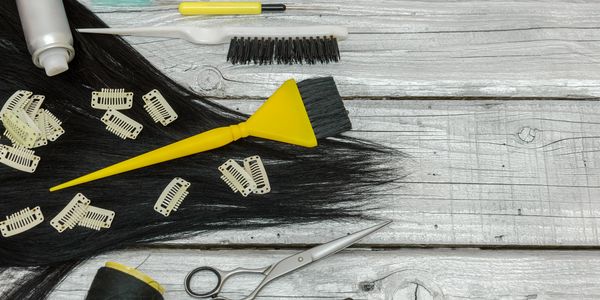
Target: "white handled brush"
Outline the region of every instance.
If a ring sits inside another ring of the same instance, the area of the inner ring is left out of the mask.
[[[229,26],[204,28],[187,26],[167,26],[163,27],[111,28],[81,28],[76,31],[83,33],[90,33],[177,38],[184,39],[193,43],[210,45],[230,43],[227,60],[235,64],[246,64],[250,63],[261,64],[266,64],[275,62],[281,64],[304,63],[313,64],[318,62],[322,63],[337,62],[340,57],[337,41],[346,39],[348,35],[347,28],[339,26],[306,26],[284,27],[233,27]]]

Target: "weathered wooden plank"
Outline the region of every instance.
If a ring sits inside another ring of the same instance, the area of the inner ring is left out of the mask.
[[[114,6],[115,1],[100,1],[84,0],[110,26],[143,26],[176,25],[213,26],[240,24],[279,26],[301,24],[338,24],[348,26],[351,34],[349,39],[340,43],[343,63],[320,66],[233,66],[225,62],[226,45],[212,46],[194,45],[181,40],[131,37],[126,39],[157,67],[182,84],[209,96],[218,97],[263,97],[284,80],[293,77],[301,79],[317,75],[335,75],[340,85],[342,94],[349,97],[469,96],[510,96],[575,98],[600,96],[600,53],[600,3],[593,1],[416,1],[378,1],[374,8],[372,1],[295,1],[294,4],[316,9],[290,10],[284,14],[267,14],[260,16],[243,16],[181,17],[176,10],[177,0],[153,1],[152,6]]]
[[[374,196],[371,205],[379,207],[366,214],[396,221],[379,234],[367,239],[367,243],[402,245],[411,244],[450,245],[530,245],[534,246],[577,245],[599,245],[598,232],[600,205],[597,200],[600,196],[600,134],[600,103],[595,101],[389,101],[354,100],[345,102],[355,129],[348,135],[369,139],[401,150],[409,155],[409,159],[393,163],[403,168],[409,175],[400,182],[385,187]],[[339,236],[341,230],[353,231],[361,228],[362,224],[329,222],[254,231],[229,231],[206,234],[180,242],[208,244],[298,244],[322,242]],[[252,112],[262,102],[258,101],[220,101],[227,106],[245,112]]]
[[[512,251],[452,250],[425,250],[413,249],[377,251],[357,250],[345,251],[274,281],[261,292],[259,299],[371,299],[524,299],[600,299],[600,259],[595,251]],[[132,266],[137,266],[139,270],[148,274],[167,288],[165,299],[189,299],[183,288],[183,280],[186,274],[195,267],[206,265],[227,269],[238,267],[264,267],[296,252],[284,250],[227,250],[215,251],[154,249],[109,253],[95,258],[76,269],[59,287],[49,299],[82,299],[86,292],[97,269],[109,260],[116,261]],[[233,299],[240,299],[254,288],[261,277],[249,275],[236,278],[226,286],[224,296]],[[200,287],[209,283],[210,278],[200,277],[196,283]]]

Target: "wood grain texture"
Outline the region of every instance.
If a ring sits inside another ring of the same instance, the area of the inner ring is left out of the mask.
[[[389,162],[399,167],[399,177],[406,171],[409,175],[400,182],[385,187],[373,197],[373,205],[380,208],[369,211],[369,215],[396,221],[379,234],[369,238],[366,243],[394,245],[559,246],[599,246],[598,231],[600,211],[600,155],[600,103],[595,101],[444,101],[440,100],[402,101],[353,100],[346,102],[354,128],[348,135],[365,138],[398,149],[409,155],[407,160]],[[362,223],[321,223],[253,231],[229,231],[207,234],[179,242],[222,245],[245,244],[299,244],[324,242],[339,236],[341,230],[354,231],[366,226]],[[220,103],[243,112],[253,112],[262,101],[233,100]]]
[[[374,245],[389,247],[408,245],[479,247],[492,246],[514,247],[599,246],[600,184],[600,102],[575,100],[600,97],[600,3],[587,1],[379,1],[375,10],[372,1],[303,1],[294,3],[306,6],[315,5],[324,10],[291,10],[284,14],[246,17],[180,17],[175,8],[178,0],[153,1],[153,6],[114,6],[114,1],[82,0],[111,26],[259,24],[345,24],[353,34],[341,44],[343,63],[324,66],[232,66],[225,62],[226,46],[199,46],[175,39],[126,38],[157,67],[183,85],[237,109],[252,112],[285,78],[301,79],[318,75],[334,75],[346,102],[355,129],[347,135],[367,138],[408,153],[408,159],[391,162],[410,175],[373,195],[374,207],[368,215],[395,221],[389,227],[361,242],[366,249]],[[274,282],[265,289],[260,298],[279,299],[472,299],[600,299],[600,261],[595,251],[502,251],[421,249],[368,251],[353,248]],[[156,278],[168,288],[167,299],[189,299],[181,287],[184,275],[195,266],[211,265],[223,268],[265,266],[294,252],[287,250],[205,250],[169,249],[155,248],[107,253],[89,261],[69,276],[50,299],[82,299],[98,267],[110,259],[134,266]],[[370,225],[367,221],[318,223],[253,231],[240,230],[216,232],[170,243],[182,247],[250,247],[254,244],[270,247],[319,244]],[[238,299],[255,285],[256,277],[244,277],[231,285],[226,296]],[[508,101],[503,97],[555,98],[551,101]],[[13,281],[4,273],[0,281],[0,291]],[[428,100],[384,100],[432,97]],[[471,97],[472,101],[455,101],[462,97]]]
[[[346,101],[355,128],[349,135],[370,139],[399,149],[410,155],[409,160],[390,162],[405,167],[410,176],[372,197],[379,208],[369,214],[397,221],[382,234],[367,242],[391,245],[454,245],[597,246],[600,178],[598,170],[599,128],[598,104],[594,101],[566,101],[572,97],[595,97],[598,80],[597,56],[600,3],[581,1],[454,1],[381,1],[379,10],[373,12],[370,1],[319,1],[298,3],[323,8],[318,16],[313,9],[259,16],[180,17],[176,10],[176,1],[153,1],[153,6],[125,6],[103,5],[101,1],[84,1],[111,26],[197,25],[204,26],[244,22],[281,25],[295,22],[345,24],[355,33],[350,40],[341,44],[345,59],[343,63],[323,66],[231,66],[223,62],[226,46],[199,46],[172,39],[127,38],[135,47],[160,69],[186,86],[215,98],[242,98],[222,103],[250,113],[261,103],[247,98],[265,99],[285,78],[334,74],[343,95],[353,99],[364,95],[366,100]],[[361,228],[361,224],[326,223],[251,231],[218,232],[179,242],[223,245],[246,244],[312,244],[326,241],[338,235],[337,229],[346,226],[348,231]],[[555,101],[511,101],[489,100],[457,101],[441,99],[426,101],[371,101],[375,97],[434,96],[500,96],[565,97]],[[374,43],[379,51],[371,51]]]
[[[267,26],[322,24],[336,24],[348,26],[351,34],[349,39],[340,43],[343,63],[321,66],[233,66],[224,61],[228,45],[209,46],[195,45],[182,40],[132,37],[125,38],[130,42],[156,66],[184,85],[209,96],[222,98],[241,97],[262,97],[270,92],[283,80],[293,77],[301,79],[317,75],[336,75],[343,95],[348,97],[483,96],[588,98],[600,96],[600,2],[589,1],[377,1],[376,5],[367,0],[355,1],[332,0],[326,1],[293,1],[297,5],[315,9],[289,10],[283,14],[265,14],[261,16],[211,16],[181,17],[176,10],[177,0],[154,1],[152,6],[114,6],[115,1],[84,0],[111,27],[175,25],[213,26],[240,24]],[[108,2],[113,5],[101,5]]]
[[[600,299],[600,259],[595,251],[564,252],[560,251],[505,251],[457,250],[402,250],[370,251],[357,249],[342,252],[274,281],[261,292],[258,299],[342,299],[349,298],[357,300],[452,299],[513,299],[518,300],[541,299]],[[52,295],[50,299],[73,300],[83,298],[98,268],[108,261],[116,261],[135,267],[154,278],[167,289],[165,299],[191,299],[183,290],[183,279],[188,272],[197,267],[207,265],[227,270],[237,267],[265,267],[298,251],[282,250],[263,251],[253,250],[227,250],[215,251],[154,249],[111,253],[94,258],[78,268],[66,279]],[[223,295],[231,299],[240,299],[251,291],[263,277],[249,275],[234,278],[225,289]],[[210,278],[199,276],[194,285],[202,287],[210,284]]]

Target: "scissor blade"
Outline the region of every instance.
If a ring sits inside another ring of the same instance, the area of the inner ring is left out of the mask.
[[[387,221],[380,224],[374,226],[354,233],[337,239],[332,241],[315,247],[305,251],[304,253],[310,254],[313,261],[315,261],[336,253],[348,247],[357,242],[363,238],[387,225],[393,221]]]
[[[387,221],[380,224],[360,231],[324,244],[299,253],[283,259],[266,270],[265,277],[261,283],[257,287],[245,300],[250,300],[254,299],[262,288],[271,281],[279,277],[294,271],[315,261],[333,254],[342,250],[353,244],[368,235],[391,223],[391,221]]]

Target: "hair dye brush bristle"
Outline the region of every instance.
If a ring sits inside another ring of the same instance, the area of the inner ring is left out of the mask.
[[[314,132],[317,139],[334,136],[350,130],[352,126],[346,109],[339,93],[336,85],[332,77],[325,77],[323,78],[316,78],[304,80],[298,83],[298,87],[312,126]]]

